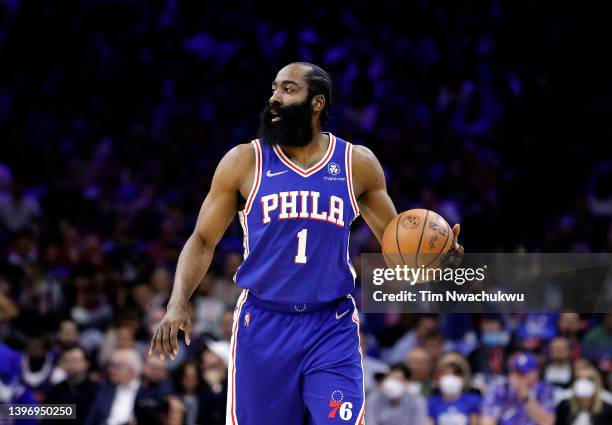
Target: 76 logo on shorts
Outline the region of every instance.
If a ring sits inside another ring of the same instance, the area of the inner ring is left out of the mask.
[[[345,402],[343,401],[344,395],[340,390],[336,390],[331,394],[331,399],[329,403],[329,407],[332,408],[328,416],[329,419],[335,419],[338,415],[341,420],[348,421],[354,416],[352,412],[353,404],[347,401]]]

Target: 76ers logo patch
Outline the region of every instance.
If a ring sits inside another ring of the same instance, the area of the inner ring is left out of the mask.
[[[248,327],[250,326],[251,316],[250,312],[246,312],[246,313],[244,317],[244,327]]]
[[[328,419],[334,419],[337,417],[344,421],[349,421],[353,416],[352,408],[354,408],[352,402],[344,401],[344,395],[342,391],[338,390],[334,390],[331,395],[329,405],[332,409],[328,415]]]

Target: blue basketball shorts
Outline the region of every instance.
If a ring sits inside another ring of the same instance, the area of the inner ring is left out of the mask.
[[[363,425],[365,404],[363,377],[363,363],[359,337],[359,319],[354,300],[350,296],[319,309],[308,305],[290,306],[292,310],[284,311],[268,308],[245,289],[240,296],[235,309],[228,375],[228,392],[226,425],[331,425],[338,424]]]

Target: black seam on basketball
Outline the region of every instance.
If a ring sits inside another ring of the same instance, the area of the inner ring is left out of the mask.
[[[400,257],[404,265],[406,265],[406,262],[403,257],[399,243],[399,239],[398,234],[399,223],[401,219],[402,214],[401,212],[396,223],[396,242],[399,254],[400,254]]]
[[[398,265],[393,261],[392,261],[390,257],[383,251],[383,255],[385,259],[386,259],[391,263],[394,265]]]
[[[440,256],[446,245],[447,244],[450,233],[452,233],[452,230],[449,225],[447,225],[448,231],[446,237],[446,239],[440,250],[434,259],[432,259],[425,267],[426,269],[430,265]]]
[[[428,213],[429,215],[429,210],[427,210],[426,213],[422,229],[418,246],[416,251],[415,262],[415,267],[419,268],[418,267],[418,258],[420,250],[420,246],[421,246],[425,228],[427,223]]]

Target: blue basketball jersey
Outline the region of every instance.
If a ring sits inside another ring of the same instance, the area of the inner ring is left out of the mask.
[[[269,301],[290,304],[327,302],[351,293],[354,289],[355,273],[349,257],[349,246],[350,224],[360,214],[353,191],[351,171],[352,145],[327,132],[329,139],[328,149],[320,161],[306,170],[293,163],[277,145],[273,147],[257,140],[252,141],[256,156],[256,166],[254,182],[244,208],[239,215],[244,234],[244,259],[235,277],[236,283],[257,297]]]

